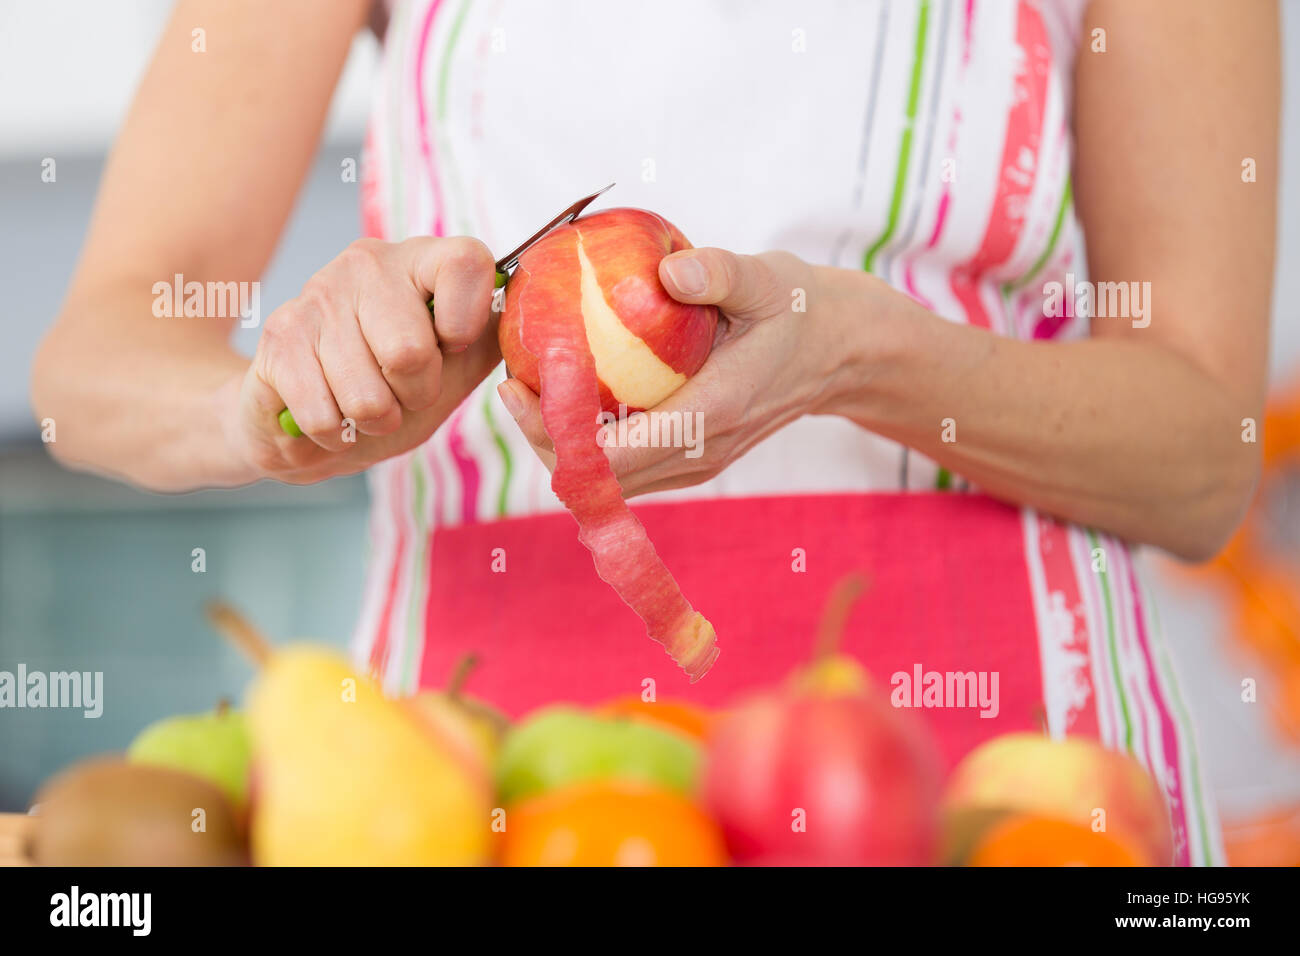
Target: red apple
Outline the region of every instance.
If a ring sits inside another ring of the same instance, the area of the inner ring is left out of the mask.
[[[882,695],[821,697],[785,692],[761,696],[724,718],[712,736],[707,763],[705,790],[708,805],[721,824],[731,854],[738,863],[790,865],[926,865],[936,862],[940,772],[925,742]]]
[[[679,304],[666,293],[658,279],[658,264],[667,253],[691,247],[682,234],[662,217],[637,209],[615,209],[578,219],[550,233],[523,254],[508,283],[499,334],[501,348],[510,372],[540,395],[543,424],[556,452],[552,488],[580,525],[580,539],[592,553],[597,572],[643,620],[648,632],[695,681],[709,669],[718,654],[713,626],[689,604],[655,550],[638,518],[630,511],[597,435],[602,413],[618,412],[620,403],[638,411],[661,403],[699,369],[711,349],[718,316],[715,307]]]
[[[602,410],[617,413],[621,402],[629,412],[652,408],[670,395],[701,367],[711,350],[717,323],[717,308],[679,303],[666,293],[658,277],[658,265],[667,254],[693,247],[677,228],[657,214],[634,208],[617,208],[580,218],[552,232],[524,253],[506,288],[505,307],[499,330],[500,347],[510,373],[541,395],[541,378],[537,354],[526,346],[524,324],[568,323],[581,330],[595,365]],[[534,312],[532,308],[559,307],[554,316]]]
[[[937,756],[918,723],[891,706],[886,695],[873,686],[862,671],[834,652],[839,630],[862,583],[850,577],[840,584],[825,613],[817,660],[779,690],[757,696],[722,718],[710,735],[704,790],[708,805],[721,824],[730,852],[737,863],[791,865],[927,865],[937,861],[941,775]]]

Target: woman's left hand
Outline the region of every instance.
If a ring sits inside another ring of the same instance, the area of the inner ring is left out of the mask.
[[[662,260],[658,273],[667,293],[682,303],[718,305],[720,317],[714,348],[700,371],[661,404],[643,413],[680,413],[698,423],[693,447],[628,447],[617,444],[617,423],[606,427],[605,450],[626,497],[698,484],[715,476],[761,440],[801,416],[822,410],[845,354],[844,342],[835,340],[823,277],[825,272],[786,252],[770,252],[755,256],[739,255],[713,247],[678,252]],[[543,426],[537,395],[516,379],[509,379],[497,388],[502,399],[547,467],[554,468],[553,448]],[[632,434],[637,416],[628,416],[628,434]]]

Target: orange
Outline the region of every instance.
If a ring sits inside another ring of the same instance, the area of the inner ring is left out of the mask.
[[[1281,692],[1274,706],[1274,713],[1283,732],[1289,736],[1293,743],[1300,744],[1300,664],[1291,663],[1287,665],[1285,670],[1279,673],[1278,678],[1281,685]]]
[[[1300,802],[1289,806],[1280,807],[1271,812],[1246,819],[1224,822],[1224,842],[1229,864],[1233,866],[1300,866]]]
[[[1087,826],[1053,818],[1030,815],[1016,815],[994,825],[977,845],[970,858],[969,865],[986,867],[1007,866],[1059,867],[1068,866],[1118,867],[1150,865],[1144,854],[1133,844],[1115,833],[1096,832]]]
[[[595,712],[598,716],[612,717],[619,716],[647,722],[683,733],[695,740],[701,741],[706,740],[714,715],[699,706],[683,702],[670,700],[647,702],[635,694],[615,699],[597,708]]]
[[[501,864],[510,866],[723,866],[728,862],[721,834],[715,822],[690,800],[674,792],[633,783],[608,781],[572,785],[517,803],[507,810]]]

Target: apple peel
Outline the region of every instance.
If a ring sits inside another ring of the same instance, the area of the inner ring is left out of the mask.
[[[600,408],[594,363],[589,351],[551,345],[539,354],[539,369],[543,386],[541,402],[543,423],[555,447],[556,461],[551,487],[580,525],[579,540],[591,551],[597,573],[644,621],[650,638],[660,643],[694,682],[704,675],[719,655],[713,626],[689,604],[651,542],[641,522],[626,504],[612,467],[597,441],[595,425]]]
[[[645,623],[649,637],[659,643],[694,683],[708,671],[719,654],[714,627],[690,605],[655,549],[642,523],[627,505],[613,469],[598,441],[598,423],[602,408],[600,381],[582,319],[559,314],[573,309],[556,275],[545,270],[532,274],[522,261],[511,280],[523,347],[538,361],[542,423],[554,446],[556,461],[550,486],[579,524],[579,539],[592,555],[597,573]],[[575,233],[561,255],[581,256],[581,240]],[[543,322],[525,320],[526,310],[546,317]]]

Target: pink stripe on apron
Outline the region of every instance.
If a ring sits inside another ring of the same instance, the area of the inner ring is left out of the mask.
[[[1063,732],[1098,738],[1100,733],[1097,711],[1100,704],[1096,696],[1098,690],[1091,681],[1089,663],[1091,652],[1087,621],[1082,611],[1083,598],[1079,590],[1070,549],[1068,526],[1050,517],[1040,515],[1035,518],[1039,524],[1039,547],[1047,590],[1060,596],[1062,610],[1070,616],[1070,636],[1061,651],[1079,655],[1079,666],[1066,681],[1067,687],[1062,691],[1071,694],[1071,704],[1066,711]]]
[[[1191,864],[1190,846],[1188,832],[1196,823],[1190,817],[1187,799],[1182,790],[1182,775],[1177,771],[1182,759],[1176,725],[1159,683],[1156,663],[1151,652],[1136,570],[1128,553],[1122,548],[1116,550],[1124,566],[1125,576],[1135,608],[1136,635],[1146,673],[1148,689],[1158,715],[1161,748],[1165,761],[1175,772],[1167,774],[1169,782],[1166,792],[1176,833],[1181,832],[1181,839],[1176,840],[1176,865],[1185,866]]]
[[[405,515],[399,510],[398,503],[405,501],[405,484],[402,479],[406,469],[392,467],[391,473],[394,515],[397,538],[393,549],[392,562],[385,591],[384,603],[371,647],[369,662],[370,673],[382,677],[386,674],[391,642],[391,629],[402,569],[407,560],[406,551],[409,535],[409,523]]]
[[[1046,94],[1052,59],[1050,42],[1038,11],[1022,0],[1017,11],[1016,41],[1023,55],[1022,68],[1015,77],[1016,95],[1009,114],[997,188],[984,237],[977,254],[953,271],[950,285],[954,296],[960,301],[970,325],[990,329],[990,318],[981,298],[982,276],[1010,256],[1023,230],[1026,204],[1036,176]]]

